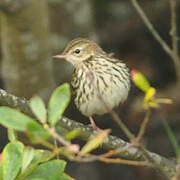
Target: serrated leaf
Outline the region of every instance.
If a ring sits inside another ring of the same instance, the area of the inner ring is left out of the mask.
[[[3,151],[3,180],[14,180],[17,175],[19,172],[22,165],[22,157],[24,146],[22,143],[18,142],[12,142],[7,145],[6,146]]]
[[[42,99],[38,96],[34,96],[34,97],[30,99],[30,106],[32,110],[32,111],[40,122],[42,123],[46,123],[47,119],[47,113],[45,105]]]
[[[26,127],[27,123],[32,122],[35,120],[30,117],[12,108],[10,108],[5,106],[1,106],[0,109],[0,124],[8,128],[12,128],[16,130],[23,131],[27,130],[26,129]]]
[[[24,150],[23,154],[22,165],[22,172],[26,170],[26,169],[29,165],[33,159],[35,154],[35,150],[34,149],[30,147],[26,147]]]
[[[40,140],[44,140],[44,141],[50,138],[50,135],[41,125],[34,121],[35,122],[31,122],[27,124],[27,129],[29,137],[32,143],[36,144],[39,143]]]
[[[55,89],[50,99],[48,106],[48,120],[50,124],[50,125],[55,126],[55,125],[61,117],[68,104],[70,100],[70,89],[69,84],[66,83],[62,85]]]
[[[85,154],[90,152],[95,149],[100,145],[102,144],[104,140],[108,135],[110,133],[110,129],[105,129],[107,130],[103,130],[101,131],[86,143],[83,147],[79,154],[81,155],[85,155]]]
[[[150,87],[150,84],[146,78],[143,74],[135,70],[132,70],[131,73],[132,79],[135,85],[142,90],[142,91],[147,92]]]
[[[35,179],[39,178],[45,180],[59,180],[62,175],[62,174],[64,171],[66,164],[66,162],[62,160],[52,160],[45,163],[41,164],[37,167],[37,168],[33,170],[31,174],[26,177],[26,180],[31,180],[37,178]]]

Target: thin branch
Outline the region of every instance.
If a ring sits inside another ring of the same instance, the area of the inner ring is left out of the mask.
[[[13,108],[17,108],[18,109],[24,113],[32,117],[33,117],[29,104],[27,100],[12,95],[7,93],[6,91],[0,89],[0,104],[9,106]],[[79,138],[86,141],[88,140],[91,135],[97,134],[97,131],[93,130],[90,126],[82,125],[84,124],[69,119],[65,117],[62,117],[58,124],[62,127],[69,131],[73,130],[73,129],[77,128],[81,129],[81,135],[77,137]],[[161,167],[166,174],[170,177],[174,176],[176,173],[176,167],[178,164],[174,161],[163,157],[158,154],[149,151],[145,149],[144,148],[145,153],[147,153],[149,157]],[[109,135],[105,140],[102,146],[103,149],[109,150],[127,147],[128,145],[131,146],[130,143],[127,142],[117,137]],[[120,153],[119,156],[131,160],[136,160],[136,161],[140,160],[144,161],[144,157],[142,151],[139,147],[130,147],[125,151]]]
[[[130,141],[134,141],[132,140],[135,139],[135,137],[130,131],[127,127],[119,117],[117,113],[111,109],[105,101],[98,89],[93,80],[94,80],[93,77],[92,72],[90,72],[86,66],[83,66],[83,69],[87,77],[87,79],[88,77],[90,81],[93,86],[93,87],[96,91],[99,99],[103,104],[107,111],[112,117],[112,118],[118,125],[129,139]]]
[[[176,8],[176,0],[169,0],[170,5],[171,19],[171,27],[170,34],[172,38],[172,49],[173,47],[172,51],[173,59],[175,66],[176,71],[179,82],[180,84],[180,59],[178,49],[179,51],[178,46],[178,42],[179,38],[178,40],[177,29],[177,23]]]
[[[51,136],[61,144],[65,146],[67,146],[71,145],[70,141],[68,141],[62,137],[62,136],[58,134],[54,128],[52,128],[46,127],[45,129],[49,132]]]
[[[147,125],[149,121],[150,112],[150,108],[146,113],[145,117],[141,125],[140,130],[135,141],[138,143],[139,143],[143,136],[145,132]]]
[[[138,161],[126,160],[118,158],[107,158],[101,157],[99,158],[98,159],[98,160],[106,163],[119,163],[128,165],[139,166],[151,166],[152,168],[152,164],[146,161]]]
[[[152,23],[151,23],[142,9],[138,3],[137,0],[131,0],[131,1],[133,5],[137,11],[139,15],[143,21],[144,23],[152,34],[153,34],[154,38],[158,41],[167,54],[172,58],[173,58],[172,51],[170,47],[168,45],[161,37],[154,27]]]
[[[178,51],[178,43],[177,28],[176,11],[176,0],[168,0],[170,1],[171,17],[171,33],[170,33],[172,37],[172,50],[169,46],[161,37],[154,27],[153,25],[147,17],[146,15],[138,3],[137,0],[131,0],[132,3],[138,13],[140,17],[143,21],[146,26],[152,34],[154,37],[159,43],[167,54],[170,56],[174,63],[176,75],[177,75],[177,80],[179,87],[180,85],[180,59]]]
[[[142,124],[140,131],[140,133],[138,135],[137,140],[135,137],[121,120],[117,114],[117,113],[112,110],[105,101],[96,85],[95,85],[93,80],[94,80],[92,73],[84,65],[83,69],[87,77],[90,81],[97,93],[98,97],[103,104],[107,111],[108,112],[109,112],[113,119],[114,120],[116,121],[119,126],[123,131],[129,139],[131,143],[138,144],[139,146],[139,150],[144,158],[146,160],[152,163],[156,169],[160,171],[166,180],[168,175],[167,174],[164,170],[161,165],[160,165],[153,159],[152,158],[145,150],[143,146],[139,142],[143,135],[145,131],[146,126],[149,118],[150,112],[151,111],[148,111],[144,121]],[[117,162],[120,160],[113,160]],[[109,160],[106,161],[110,162]]]

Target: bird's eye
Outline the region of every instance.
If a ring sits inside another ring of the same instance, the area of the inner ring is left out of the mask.
[[[74,52],[77,54],[79,54],[80,53],[80,49],[76,49]]]

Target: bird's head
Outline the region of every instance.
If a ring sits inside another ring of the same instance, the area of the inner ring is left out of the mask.
[[[57,58],[64,59],[71,63],[72,65],[77,66],[79,64],[83,63],[83,61],[85,61],[99,53],[106,53],[94,42],[86,39],[80,38],[79,38],[70,42],[67,46],[62,54],[54,56],[52,57]]]

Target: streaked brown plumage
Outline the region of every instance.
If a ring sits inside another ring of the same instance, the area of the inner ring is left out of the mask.
[[[113,108],[126,100],[130,87],[130,81],[129,72],[127,66],[122,62],[120,60],[110,56],[99,47],[96,43],[86,39],[79,38],[70,42],[62,54],[54,57],[58,58],[62,58],[70,62],[74,67],[74,71],[72,80],[71,84],[74,90],[75,96],[75,103],[78,109],[86,116],[90,117],[95,114],[103,114],[107,112],[107,109],[102,102],[98,95],[98,93],[102,97],[104,101],[108,106],[109,108]]]

